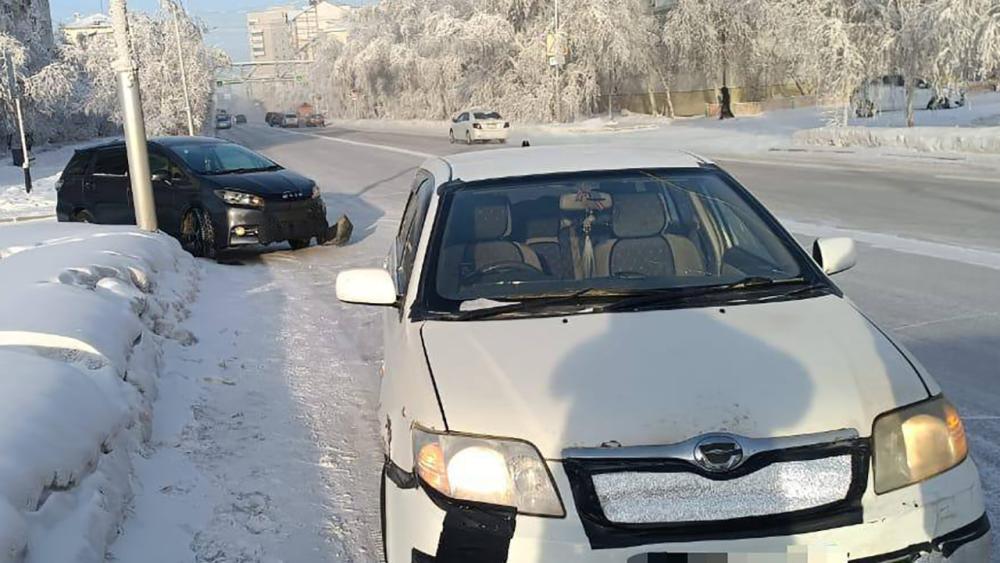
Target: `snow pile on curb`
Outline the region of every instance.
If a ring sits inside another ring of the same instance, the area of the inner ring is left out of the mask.
[[[794,134],[793,139],[797,145],[812,145],[842,147],[902,148],[925,152],[954,152],[1000,154],[1000,127],[957,127],[953,128],[933,127],[893,128],[845,127],[830,127],[800,131]]]
[[[151,432],[151,405],[155,399],[165,337],[191,343],[194,337],[177,326],[188,316],[188,306],[195,297],[198,276],[195,261],[166,235],[142,233],[130,228],[38,222],[0,228],[0,380],[0,562],[63,563],[103,561],[132,497],[132,459],[141,451]]]

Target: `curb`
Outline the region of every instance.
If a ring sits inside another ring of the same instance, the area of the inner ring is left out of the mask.
[[[25,222],[54,218],[57,216],[54,214],[44,214],[46,215],[27,216],[8,218],[0,218],[0,224],[16,223]]]

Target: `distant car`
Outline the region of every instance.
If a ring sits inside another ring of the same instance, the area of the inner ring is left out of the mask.
[[[983,489],[961,418],[928,371],[857,308],[830,277],[856,264],[855,244],[847,238],[818,239],[809,255],[749,191],[711,161],[654,147],[614,147],[607,145],[471,152],[429,159],[417,170],[391,251],[382,268],[340,271],[335,286],[340,301],[381,307],[384,349],[378,406],[382,467],[380,493],[382,539],[387,563],[448,562],[642,563],[686,561],[729,561],[924,562],[977,563],[991,560],[990,523]]]
[[[227,129],[231,129],[233,125],[233,121],[231,117],[227,115],[221,115],[221,114],[216,117],[216,121],[215,128],[218,130]]]
[[[461,113],[453,119],[449,132],[450,142],[454,143],[460,140],[468,144],[480,142],[496,141],[500,143],[506,143],[508,138],[510,123],[504,120],[498,112],[485,110],[472,110]]]
[[[300,125],[300,120],[298,115],[294,113],[287,113],[283,115],[280,123],[281,127],[286,128],[298,128]]]
[[[183,247],[195,256],[212,257],[226,249],[287,241],[293,249],[306,248],[315,237],[318,243],[343,242],[351,229],[332,230],[327,221],[325,204],[314,181],[286,169],[263,156],[235,143],[219,139],[200,137],[166,137],[149,141],[149,153],[157,215],[161,230],[179,239]],[[64,170],[57,184],[57,216],[59,221],[110,224],[133,224],[135,219],[128,175],[128,164],[124,142],[113,142],[78,150]]]
[[[235,117],[235,123],[238,124],[243,124],[247,123],[247,119],[245,115],[243,114],[237,114]]]
[[[278,120],[282,114],[275,112],[267,112],[265,116],[265,123],[270,126],[273,127],[278,124]]]
[[[325,117],[321,114],[313,114],[306,117],[305,122],[306,127],[325,127]]]
[[[856,90],[852,98],[855,113],[858,117],[869,118],[883,112],[905,111],[907,97],[905,80],[902,76],[891,75],[867,82]],[[915,83],[913,104],[913,108],[932,110],[957,108],[965,105],[965,91],[947,89],[939,90],[925,80],[917,79]]]
[[[224,116],[228,115],[228,111],[225,109],[217,109],[216,111],[216,115],[219,116]]]

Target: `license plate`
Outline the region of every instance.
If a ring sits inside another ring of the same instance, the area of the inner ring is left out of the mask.
[[[498,128],[498,124],[492,123],[488,123],[490,124],[486,124],[486,128],[490,129],[494,129]]]

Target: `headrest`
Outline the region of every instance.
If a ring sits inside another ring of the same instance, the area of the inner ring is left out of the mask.
[[[610,209],[613,204],[611,196],[605,192],[581,190],[575,193],[571,193],[563,194],[560,198],[560,209],[563,211],[597,211]]]
[[[473,211],[474,235],[476,241],[487,241],[500,239],[507,235],[510,229],[510,209],[509,202],[504,198],[496,197],[478,198]]]
[[[667,218],[664,203],[659,194],[654,192],[615,195],[612,223],[612,229],[616,237],[623,238],[637,238],[658,236],[663,233],[667,225]]]

